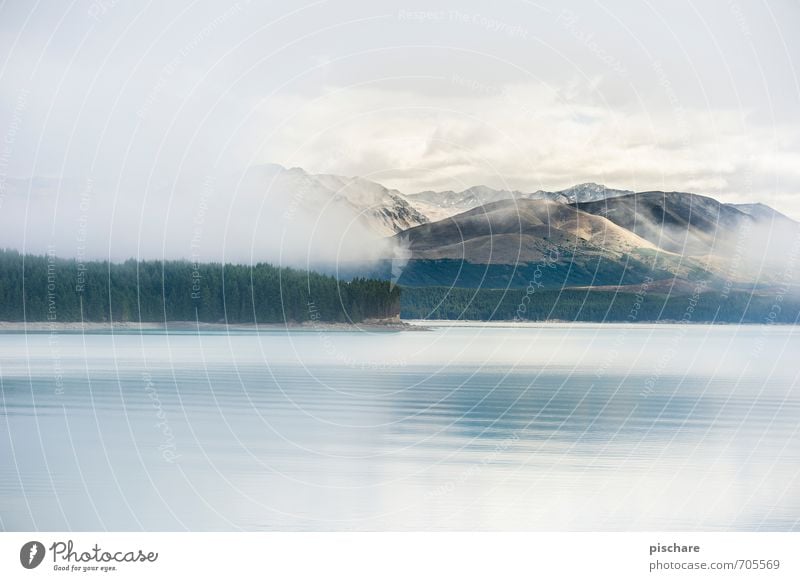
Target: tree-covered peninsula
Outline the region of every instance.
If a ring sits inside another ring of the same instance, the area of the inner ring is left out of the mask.
[[[148,322],[183,321],[242,323],[274,323],[316,321],[331,322],[361,322],[367,319],[383,319],[399,316],[399,289],[391,287],[389,282],[364,278],[342,281],[330,276],[262,263],[251,265],[148,260],[121,262],[67,260],[51,255],[25,255],[13,250],[0,250],[0,321],[115,322],[137,321]]]

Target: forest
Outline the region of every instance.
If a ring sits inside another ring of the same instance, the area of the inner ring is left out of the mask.
[[[706,290],[697,294],[667,294],[652,292],[619,292],[587,289],[539,290],[532,295],[521,289],[478,289],[431,287],[404,287],[401,297],[401,314],[404,319],[501,320],[542,321],[547,320],[597,322],[635,322],[658,321],[730,323],[796,324],[800,315],[800,297],[778,289],[770,293],[755,294],[736,290],[727,294],[714,290]]]
[[[524,289],[484,289],[432,287],[392,287],[388,281],[358,276],[345,282],[328,275],[261,263],[253,265],[146,260],[117,263],[105,261],[78,262],[49,255],[25,255],[13,250],[0,250],[0,321],[117,322],[198,321],[208,323],[357,322],[401,316],[406,319],[497,320],[620,322],[672,321],[734,323],[796,323],[800,317],[800,297],[780,289],[758,294],[735,291],[726,294],[716,290],[705,290],[697,295],[623,292],[586,289],[538,289],[532,294]]]
[[[49,255],[25,255],[13,250],[0,250],[0,321],[121,322],[134,321],[150,322],[185,321],[243,323],[271,323],[317,321],[332,322],[353,322],[394,317],[399,314],[399,289],[391,287],[388,281],[359,278],[344,282],[330,276],[262,263],[253,265],[206,263],[201,264],[184,261],[130,260],[120,263],[101,261],[78,262]]]

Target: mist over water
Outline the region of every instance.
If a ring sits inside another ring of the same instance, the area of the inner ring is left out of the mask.
[[[3,390],[0,445],[0,510],[3,530],[699,530],[795,530],[800,516],[796,466],[800,456],[798,371],[793,359],[800,345],[794,326],[592,325],[466,326],[458,324],[415,333],[298,332],[57,335],[0,335],[0,372]]]

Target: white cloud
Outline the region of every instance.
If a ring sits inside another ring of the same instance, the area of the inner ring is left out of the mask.
[[[589,180],[637,190],[656,189],[694,191],[733,201],[771,201],[777,194],[800,193],[797,152],[777,150],[798,134],[798,127],[784,124],[778,127],[752,123],[750,112],[731,109],[636,108],[605,105],[596,79],[558,89],[535,83],[489,86],[455,76],[448,81],[460,88],[459,96],[432,96],[365,85],[328,90],[316,99],[282,95],[264,105],[268,126],[279,125],[263,150],[264,160],[302,166],[311,171],[326,165],[326,171],[369,176],[408,193],[425,189],[451,189],[479,183],[528,190],[558,188]],[[334,168],[328,167],[329,151],[346,151]],[[800,217],[800,199],[779,209]]]

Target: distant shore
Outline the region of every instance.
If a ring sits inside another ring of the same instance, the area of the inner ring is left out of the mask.
[[[318,321],[256,324],[252,323],[212,323],[188,321],[148,322],[61,322],[57,321],[51,322],[44,321],[30,322],[8,322],[0,321],[0,333],[7,332],[15,333],[22,332],[42,333],[47,332],[110,332],[114,331],[127,332],[147,331],[202,332],[250,332],[283,330],[302,331],[364,331],[377,332],[422,331],[426,330],[425,325],[411,324],[394,319],[371,319],[356,323],[343,323]]]
[[[319,332],[406,332],[429,331],[437,327],[530,328],[556,326],[579,326],[590,327],[632,325],[641,327],[678,325],[705,326],[757,326],[765,323],[740,323],[701,321],[684,322],[672,320],[651,321],[645,320],[632,322],[618,321],[597,322],[556,320],[530,321],[497,320],[493,321],[463,320],[408,320],[391,319],[387,320],[370,320],[358,323],[312,322],[268,323],[264,324],[212,323],[185,321],[151,322],[38,322],[0,322],[0,333],[110,333],[114,332],[125,333],[149,332],[202,333],[250,333],[284,331]],[[771,323],[770,326],[793,326],[785,323]]]
[[[674,319],[623,321],[616,320],[602,321],[577,321],[557,319],[536,320],[496,320],[486,321],[465,319],[461,320],[439,319],[419,320],[415,318],[404,321],[411,326],[449,327],[522,328],[534,328],[552,326],[573,326],[592,327],[615,326],[636,326],[641,327],[654,326],[658,327],[679,325],[724,327],[725,326],[761,326],[792,327],[797,325],[792,323],[776,322],[771,323],[746,321],[742,322],[714,321],[699,320],[693,321],[683,321]]]

